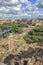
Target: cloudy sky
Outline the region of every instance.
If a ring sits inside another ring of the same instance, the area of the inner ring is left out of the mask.
[[[43,20],[43,0],[0,0],[0,18],[42,18]]]

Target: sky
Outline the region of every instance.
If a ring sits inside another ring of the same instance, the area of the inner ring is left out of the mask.
[[[0,18],[10,18],[8,19],[13,18],[38,18],[43,19],[43,0],[0,0]]]

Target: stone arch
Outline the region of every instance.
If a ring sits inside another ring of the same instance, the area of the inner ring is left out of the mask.
[[[25,59],[23,62],[23,65],[27,65],[28,63],[27,59],[26,61]]]
[[[19,65],[19,62],[15,62],[15,65]]]
[[[11,54],[9,55],[5,58],[3,62],[6,64],[11,64],[9,63],[13,58],[14,60],[14,56],[15,55]]]

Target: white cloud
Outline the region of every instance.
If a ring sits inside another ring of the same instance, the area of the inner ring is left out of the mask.
[[[4,7],[0,7],[0,12],[3,13],[8,13],[9,12],[9,8]]]
[[[43,0],[37,0],[35,4],[38,8],[43,8]]]
[[[28,2],[28,0],[20,0],[21,3],[23,3],[27,4]]]
[[[1,12],[0,17],[8,17],[12,18],[16,16],[16,17],[19,16],[24,16],[25,17],[30,16],[31,17],[32,15],[32,18],[34,14],[35,16],[34,17],[38,16],[40,14],[38,10],[40,7],[43,7],[43,0],[36,0],[38,1],[34,4],[31,4],[33,3],[27,0],[0,0],[0,14]]]
[[[22,4],[18,4],[20,5],[13,6],[11,7],[11,11],[19,11],[17,12],[21,11]]]
[[[11,0],[11,3],[16,4],[20,1],[17,0]]]
[[[3,8],[1,6],[0,11],[3,11]]]
[[[43,1],[41,3],[43,6]]]
[[[12,9],[16,11],[20,11],[21,9],[18,7],[13,7]]]

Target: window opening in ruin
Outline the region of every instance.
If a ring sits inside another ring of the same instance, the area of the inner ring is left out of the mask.
[[[15,62],[15,65],[19,65],[19,63],[17,62]]]
[[[23,61],[23,65],[27,65],[28,61]]]

